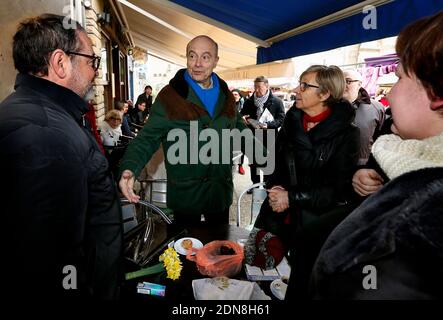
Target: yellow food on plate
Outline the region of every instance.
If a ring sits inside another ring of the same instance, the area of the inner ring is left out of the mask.
[[[192,248],[193,244],[193,243],[191,239],[185,239],[181,242],[181,246],[185,249],[187,250]]]

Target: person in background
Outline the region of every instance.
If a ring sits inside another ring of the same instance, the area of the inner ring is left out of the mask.
[[[379,102],[385,107],[389,107],[389,102],[386,97],[386,90],[382,88],[380,88],[379,90],[378,88],[375,98],[375,100]]]
[[[130,122],[130,126],[134,127],[139,130],[144,126],[146,119],[145,113],[146,107],[146,105],[144,101],[142,101],[136,104],[136,108],[133,109],[131,114],[129,116]]]
[[[380,103],[375,100],[370,98],[368,93],[362,86],[362,77],[360,73],[355,70],[345,70],[343,71],[345,78],[346,86],[343,98],[349,101],[353,105],[356,110],[355,122],[360,131],[360,146],[361,146],[358,166],[363,166],[367,163],[371,151],[371,147],[375,140],[378,136],[383,124],[385,117],[385,108]]]
[[[143,101],[145,105],[145,109],[143,111],[143,118],[146,119],[146,118],[150,113],[153,101],[152,94],[152,87],[149,85],[148,84],[145,88],[143,93],[139,95],[136,101],[136,106],[141,105],[141,104]]]
[[[385,107],[389,107],[389,102],[385,95],[383,95],[378,101]]]
[[[114,109],[107,112],[104,120],[100,125],[100,135],[102,139],[104,147],[112,147],[117,145],[119,141],[122,134],[121,126],[122,120],[122,113],[118,110]]]
[[[195,164],[188,159],[178,162],[168,152],[175,153],[177,142],[167,138],[169,133],[178,131],[186,133],[180,141],[189,146],[195,138],[189,134],[192,123],[198,126],[199,134],[209,128],[221,136],[224,129],[231,128],[246,129],[236,107],[234,98],[226,83],[213,72],[219,60],[217,43],[208,36],[200,35],[191,40],[186,47],[187,68],[179,70],[173,79],[159,93],[153,106],[149,119],[137,136],[129,145],[121,164],[121,178],[119,184],[123,194],[130,202],[139,202],[139,197],[133,192],[134,180],[162,143],[167,174],[167,206],[174,211],[174,222],[183,225],[192,225],[199,224],[204,214],[206,224],[229,224],[229,208],[232,203],[233,190],[232,171],[232,163],[217,162],[203,163],[199,156],[203,144],[198,144],[198,149],[194,151],[198,158]]]
[[[241,112],[244,103],[244,99],[239,89],[233,89],[231,91],[234,97],[236,106],[238,112]]]
[[[241,112],[244,103],[244,99],[239,89],[234,89],[230,91],[233,93],[231,94],[233,94],[238,112]],[[239,174],[244,175],[245,173],[245,171],[243,167],[244,159],[244,146],[242,146],[242,154],[240,158],[240,161],[238,166],[238,170]]]
[[[13,38],[13,57],[15,67],[18,71],[14,92],[0,104],[0,164],[3,169],[1,199],[4,228],[1,252],[4,275],[1,287],[4,299],[27,300],[32,294],[32,300],[55,301],[62,299],[117,299],[122,280],[123,236],[121,206],[116,187],[108,168],[108,163],[91,133],[85,126],[84,114],[88,111],[87,101],[91,99],[93,83],[100,65],[100,58],[94,54],[92,42],[81,25],[63,16],[44,14],[21,22]],[[66,23],[76,28],[65,28]]]
[[[414,299],[442,299],[443,267],[443,83],[443,10],[434,15],[417,20],[401,31],[397,39],[396,51],[401,61],[396,71],[399,79],[388,95],[393,117],[392,134],[383,135],[377,139],[372,148],[373,157],[391,181],[370,196],[334,230],[321,250],[312,274],[312,297],[319,299]]]
[[[130,129],[129,122],[128,107],[128,103],[126,102],[121,101],[117,101],[115,105],[115,109],[119,111],[122,115],[122,119],[121,130],[123,135],[132,138],[136,136]]]
[[[285,112],[283,102],[278,97],[274,96],[269,88],[269,83],[267,78],[263,76],[259,76],[254,81],[254,93],[250,98],[246,100],[241,111],[244,120],[253,131],[255,134],[257,130],[277,130],[282,124],[285,117]],[[248,159],[250,163],[251,175],[252,184],[260,182],[260,176],[257,172],[259,168],[253,159]],[[262,117],[264,113],[269,114],[269,116],[264,119]],[[266,148],[267,146],[267,142],[265,138],[263,143]],[[264,182],[266,182],[267,176],[264,176]],[[251,189],[248,193],[252,193]],[[254,122],[257,125],[253,125]]]
[[[134,109],[134,104],[132,100],[126,100],[126,102],[128,106],[128,110],[127,114],[129,115],[131,114],[133,109]]]

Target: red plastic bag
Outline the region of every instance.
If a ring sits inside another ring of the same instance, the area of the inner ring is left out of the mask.
[[[200,249],[193,248],[189,250],[186,257],[188,260],[195,261],[198,269],[201,274],[213,277],[223,276],[230,277],[234,276],[239,273],[242,267],[242,262],[244,258],[243,249],[240,245],[234,242],[226,240],[216,240],[207,244]],[[222,250],[230,250],[234,254],[223,254]],[[193,251],[197,254],[192,255]]]

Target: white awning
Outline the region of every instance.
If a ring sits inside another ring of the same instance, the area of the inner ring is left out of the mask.
[[[227,81],[232,80],[249,80],[254,79],[259,76],[264,76],[268,78],[291,78],[295,76],[295,70],[294,65],[292,60],[286,60],[282,61],[277,61],[275,62],[257,65],[252,65],[218,72],[218,75],[223,79]]]
[[[192,17],[182,12],[185,9],[168,1],[148,0],[113,0],[115,4],[119,7],[124,16],[127,23],[128,32],[134,41],[134,45],[146,50],[147,52],[156,56],[175,63],[179,65],[186,65],[186,44],[194,37],[201,34],[207,35],[214,39],[219,45],[219,56],[220,58],[216,72],[223,70],[256,64],[256,48],[257,44],[210,24]]]

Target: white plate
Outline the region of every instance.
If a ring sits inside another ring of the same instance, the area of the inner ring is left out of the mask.
[[[270,285],[270,286],[271,291],[274,295],[276,297],[280,300],[284,300],[287,288],[287,284],[286,284],[280,279],[275,279],[277,280],[272,281]]]
[[[186,238],[182,238],[176,241],[174,245],[174,249],[179,253],[186,256],[187,250],[181,246],[182,241],[186,239],[188,239],[192,241],[192,247],[198,249],[203,247],[203,245],[201,241],[195,238],[187,237]],[[194,252],[193,254],[195,254]]]

